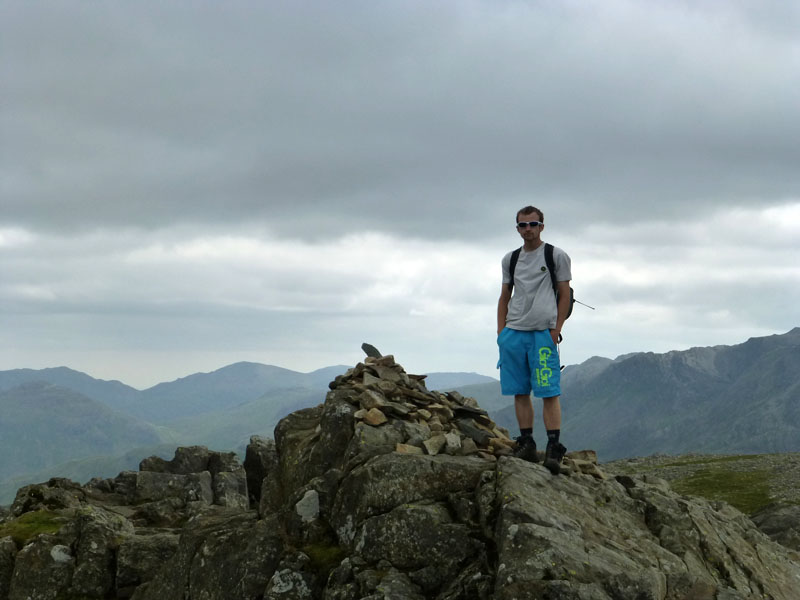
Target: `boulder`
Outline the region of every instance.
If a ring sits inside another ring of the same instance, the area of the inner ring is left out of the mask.
[[[34,539],[16,553],[14,569],[8,591],[8,600],[54,600],[68,596],[76,561],[73,551],[68,540],[54,535],[43,534]]]
[[[17,549],[16,545],[11,536],[0,538],[0,598],[8,598],[9,589],[13,573]]]
[[[315,463],[309,461],[310,454],[314,449],[315,442],[319,439],[320,425],[323,409],[322,404],[318,406],[294,412],[280,421],[275,429],[275,441],[278,452],[280,485],[278,489],[287,490],[295,490],[300,488],[312,478],[321,474],[321,467]]]
[[[108,597],[115,589],[115,561],[121,539],[134,534],[134,527],[128,520],[117,514],[96,506],[88,506],[80,511],[75,522],[77,526],[76,539],[71,545],[74,549],[75,563],[70,590],[74,597],[96,598],[101,599]]]
[[[174,457],[169,461],[156,456],[149,457],[140,462],[139,471],[145,471],[162,473],[183,474],[196,473],[209,470],[208,464],[209,458],[209,450],[204,446],[193,446],[189,447],[177,447]]]
[[[277,518],[257,520],[255,513],[220,508],[192,518],[182,530],[175,553],[161,567],[141,593],[133,595],[134,600],[176,600],[190,597],[211,600],[256,599],[263,594],[282,557],[284,548]]]
[[[301,551],[285,558],[274,572],[267,585],[263,595],[264,600],[313,600],[318,596],[317,592],[318,584],[310,564],[310,558]]]
[[[450,493],[466,490],[474,490],[484,470],[493,468],[492,463],[473,457],[453,457],[446,455],[432,456],[391,453],[378,456],[356,468],[343,479],[338,489],[331,516],[331,522],[341,544],[352,548],[357,533],[367,518],[390,511],[399,505],[424,501],[445,501]]]
[[[243,465],[246,473],[247,487],[251,506],[258,506],[261,499],[261,489],[264,478],[274,474],[277,461],[277,454],[273,440],[254,435],[250,437],[249,443],[246,449],[245,457]]]
[[[752,521],[773,540],[791,549],[800,552],[800,505],[775,503],[766,507],[751,516]]]
[[[800,566],[781,551],[743,515],[726,505],[716,507],[701,499],[687,499],[667,489],[637,479],[629,489],[615,480],[597,480],[591,477],[554,477],[542,466],[502,457],[498,462],[495,503],[496,521],[494,538],[497,544],[498,568],[495,589],[495,598],[582,597],[644,598],[729,597],[751,597],[757,594],[777,598],[792,598],[792,578],[800,575]]]
[[[172,498],[185,502],[202,501],[212,505],[214,501],[214,494],[212,488],[212,477],[208,471],[198,473],[176,474],[144,471],[136,474],[131,504],[137,504],[160,501]]]
[[[248,510],[250,505],[247,493],[246,473],[242,467],[237,472],[225,471],[214,474],[212,482],[213,486],[213,502],[217,505],[236,508],[243,510]]]
[[[149,502],[136,506],[133,510],[130,520],[138,527],[149,527],[170,528],[179,527],[186,521],[186,514],[187,504],[182,498],[168,498],[160,501]]]
[[[223,472],[231,472],[235,473],[244,472],[243,467],[235,452],[221,452],[209,451],[208,456],[208,463],[207,470],[214,476]]]
[[[485,543],[474,536],[473,530],[469,526],[453,522],[448,505],[444,503],[433,503],[429,504],[413,503],[398,506],[388,512],[366,519],[361,526],[353,542],[355,551],[373,561],[384,560],[403,572],[412,573],[424,568],[429,570],[435,579],[426,581],[427,591],[434,592],[457,577],[461,566],[478,558],[484,559],[487,551]]]
[[[159,570],[175,553],[177,549],[179,538],[178,534],[163,532],[153,533],[145,532],[141,534],[127,536],[121,541],[119,547],[115,574],[117,597],[122,598],[130,597],[141,584],[151,581]]]
[[[22,487],[17,491],[15,499],[10,508],[11,516],[19,516],[25,513],[40,510],[49,510],[72,509],[80,507],[86,498],[85,490],[77,483],[65,478],[51,478],[48,482],[41,484],[33,484]]]

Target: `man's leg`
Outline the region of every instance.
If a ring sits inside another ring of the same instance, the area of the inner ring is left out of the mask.
[[[515,411],[520,430],[520,436],[517,440],[517,448],[513,456],[532,462],[538,462],[538,456],[535,442],[532,435],[533,431],[534,410],[530,394],[517,394],[515,397]]]
[[[560,473],[560,463],[567,449],[559,442],[561,423],[561,417],[560,396],[551,397],[543,398],[543,419],[547,432],[548,438],[548,442],[545,453],[544,465],[554,474]]]
[[[555,396],[553,397],[543,398],[543,421],[545,426],[548,431],[559,430],[561,429],[561,417],[560,396]],[[519,411],[517,414],[519,420]]]
[[[529,429],[533,429],[534,412],[530,394],[526,394],[522,395],[515,395],[515,411],[520,430]]]
[[[498,338],[500,357],[501,390],[504,395],[514,395],[515,401],[515,411],[520,429],[520,435],[517,439],[517,447],[514,452],[514,456],[533,462],[538,462],[536,447],[532,434],[534,413],[530,393],[531,388],[530,381],[531,376],[527,357],[528,349],[532,343],[532,334],[528,332],[516,331],[505,328]]]

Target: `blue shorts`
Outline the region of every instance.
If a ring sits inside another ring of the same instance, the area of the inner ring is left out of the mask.
[[[497,340],[500,358],[497,366],[500,370],[501,391],[503,395],[521,395],[528,394],[532,391],[536,397],[544,398],[560,396],[560,362],[557,348],[553,341],[549,330],[527,331],[514,330],[506,327],[499,334]]]

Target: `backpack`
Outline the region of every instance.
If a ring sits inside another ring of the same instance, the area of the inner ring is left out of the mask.
[[[553,254],[555,248],[550,244],[545,242],[545,260],[547,268],[549,272],[554,293],[556,296],[556,304],[558,301],[558,293]],[[522,247],[512,251],[510,263],[510,275],[511,281],[508,288],[513,291],[515,269]],[[568,311],[565,319],[570,317],[575,302],[573,289],[570,285],[570,301]]]

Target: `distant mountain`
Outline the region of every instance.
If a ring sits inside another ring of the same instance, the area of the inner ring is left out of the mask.
[[[0,371],[0,391],[8,390],[27,383],[38,382],[44,382],[70,389],[92,399],[99,401],[112,408],[123,409],[136,401],[141,392],[118,381],[108,381],[96,379],[84,373],[64,367],[37,370],[31,369],[19,369],[4,371]]]
[[[230,450],[236,451],[246,446],[251,435],[273,437],[274,429],[280,419],[292,412],[319,404],[324,401],[325,392],[317,388],[298,387],[271,391],[254,400],[220,411],[206,413],[174,420],[167,423],[167,427],[178,435],[182,444],[204,445],[210,448]]]
[[[800,327],[785,334],[751,339],[740,345],[698,348],[661,354],[636,353],[612,360],[593,358],[580,365],[567,367],[562,374],[563,439],[567,446],[596,449],[602,460],[663,453],[676,454],[690,452],[715,453],[768,453],[800,450]],[[518,431],[512,401],[506,407],[493,413],[493,418],[516,435]],[[499,385],[488,384],[474,396],[480,401],[498,404]],[[537,414],[537,437],[544,439],[540,415]]]
[[[42,369],[18,369],[0,372],[0,392],[28,383],[44,382],[70,389],[107,406],[153,423],[164,423],[171,420],[220,411],[260,398],[266,393],[299,388],[310,390],[326,390],[329,382],[350,367],[341,365],[326,367],[305,374],[275,366],[240,361],[209,373],[198,373],[170,382],[161,383],[143,391],[137,390],[118,381],[104,381],[65,367]]]
[[[209,373],[198,373],[172,382],[159,384],[142,392],[136,403],[129,406],[128,412],[146,420],[156,423],[165,423],[172,420],[191,417],[225,410],[261,397],[266,393],[300,388],[310,390],[325,390],[331,380],[348,368],[344,366],[330,367],[309,373],[302,373],[274,366],[247,362],[239,362]],[[319,401],[325,400],[323,395]]]
[[[427,374],[425,381],[426,386],[429,390],[450,391],[456,388],[471,385],[497,382],[497,379],[471,372],[433,372]]]
[[[48,383],[33,381],[0,393],[0,481],[19,474],[40,470],[69,459],[100,455],[119,455],[135,447],[153,445],[162,442],[161,436],[152,425],[116,411],[75,391]]]

